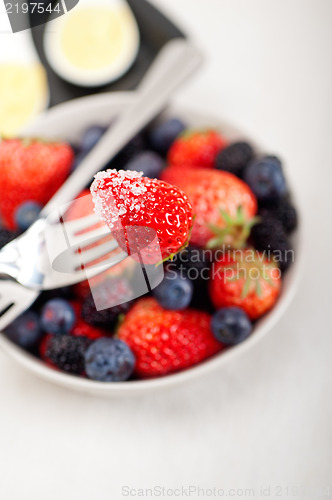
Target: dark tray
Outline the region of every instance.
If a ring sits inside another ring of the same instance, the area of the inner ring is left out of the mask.
[[[52,69],[49,65],[46,59],[43,48],[43,38],[45,26],[37,26],[31,29],[35,45],[40,58],[47,72],[50,92],[50,106],[75,98],[107,91],[130,90],[135,88],[158,52],[167,41],[174,38],[181,37],[185,37],[184,33],[176,26],[163,14],[146,0],[127,0],[132,9],[137,21],[139,27],[141,40],[139,52],[136,60],[128,72],[120,79],[108,85],[95,88],[84,88],[73,85],[61,79]]]

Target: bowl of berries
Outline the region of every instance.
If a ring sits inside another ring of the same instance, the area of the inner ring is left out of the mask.
[[[266,153],[236,129],[216,119],[192,112],[170,109],[136,136],[95,176],[70,209],[72,218],[84,217],[94,211],[113,231],[115,220],[126,230],[114,233],[119,245],[128,252],[128,235],[133,228],[142,228],[145,238],[152,233],[157,236],[158,252],[148,244],[141,247],[146,269],[159,269],[162,277],[138,292],[134,285],[142,261],[128,258],[91,279],[69,287],[40,293],[29,309],[11,323],[0,336],[0,347],[27,369],[56,384],[94,394],[111,395],[136,394],[180,383],[202,375],[244,353],[272,328],[290,303],[296,289],[300,260],[298,219],[292,191],[287,183],[285,169],[279,157]],[[23,139],[5,139],[0,144],[0,181],[1,247],[30,226],[43,206],[95,145],[114,118],[132,102],[134,94],[126,92],[87,97],[62,104],[48,111],[25,132]],[[96,297],[106,299],[111,307],[96,307]],[[110,207],[109,198],[115,206]]]

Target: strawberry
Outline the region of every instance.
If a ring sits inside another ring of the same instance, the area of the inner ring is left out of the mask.
[[[105,330],[100,329],[96,327],[94,327],[85,322],[82,318],[79,318],[71,331],[71,335],[79,337],[82,336],[87,338],[91,340],[95,340],[102,337],[106,335]]]
[[[73,201],[68,210],[65,217],[66,221],[69,221],[77,219],[93,214],[94,210],[94,206],[91,194],[88,189],[84,189],[77,198]]]
[[[226,243],[237,248],[242,246],[249,235],[251,227],[257,221],[252,219],[257,211],[257,202],[255,196],[247,185],[232,174],[224,171],[201,169],[187,169],[184,175],[181,169],[174,167],[169,167],[162,172],[162,179],[177,186],[185,192],[192,204],[195,218],[190,240],[192,244],[203,247],[207,246],[211,248],[218,247]]]
[[[85,188],[81,193],[72,203],[70,207],[66,213],[65,220],[70,221],[84,217],[92,214],[94,210],[94,206],[91,194],[89,190]],[[77,297],[81,299],[85,298],[89,294],[90,290],[90,285],[89,280],[84,280],[74,285],[74,292]]]
[[[118,337],[129,345],[136,358],[136,365],[135,369],[136,375],[144,378],[164,375],[173,372],[186,368],[198,363],[220,351],[223,347],[214,337],[210,328],[210,315],[204,312],[192,310],[172,311],[163,309],[154,298],[142,298],[136,303],[126,316],[118,331]]]
[[[74,285],[74,292],[76,297],[80,299],[85,299],[90,294],[90,290],[102,283],[107,279],[117,277],[132,272],[135,266],[132,259],[124,259],[124,260],[103,272],[93,277],[89,280],[85,280]],[[66,221],[78,219],[89,215],[94,212],[94,206],[90,190],[86,189],[81,192],[81,194],[73,202],[66,214]]]
[[[128,171],[107,170],[97,174],[91,188],[97,214],[107,223],[122,249],[131,255],[139,253],[145,264],[154,264],[176,253],[186,245],[192,224],[192,207],[186,195],[178,188],[160,180],[142,177],[142,172]]]
[[[217,154],[226,147],[226,140],[217,132],[213,130],[194,130],[196,131],[187,130],[178,137],[173,143],[168,153],[168,161],[171,166],[186,167],[213,168]]]
[[[6,227],[10,229],[15,229],[14,213],[17,207],[25,201],[34,201],[44,205],[60,187],[69,173],[74,154],[70,146],[64,143],[48,143],[33,139],[10,139],[0,142],[0,211]]]
[[[211,272],[211,278],[209,284],[209,290],[211,299],[216,309],[229,306],[237,306],[243,309],[248,315],[253,320],[257,319],[273,307],[278,297],[280,291],[281,285],[280,271],[274,261],[270,261],[263,253],[260,253],[256,250],[248,248],[244,250],[236,250],[225,252],[219,260],[213,264]]]

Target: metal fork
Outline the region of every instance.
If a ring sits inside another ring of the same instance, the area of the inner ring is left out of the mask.
[[[91,278],[128,257],[127,253],[121,250],[116,241],[111,235],[109,228],[96,217],[95,213],[83,218],[61,224],[59,223],[48,227],[48,231],[44,231],[40,234],[46,238],[39,241],[39,246],[32,248],[38,255],[38,259],[33,259],[28,263],[31,253],[27,252],[25,237],[18,239],[11,249],[11,244],[7,244],[6,255],[15,252],[19,263],[23,265],[17,267],[18,273],[16,277],[17,281],[9,279],[0,279],[0,331],[10,324],[13,320],[31,306],[38,296],[41,290],[58,288]],[[0,263],[0,274],[6,270],[6,263]],[[11,264],[13,255],[9,259]],[[25,282],[29,287],[23,286]]]
[[[0,261],[4,260],[6,274],[22,282],[27,286],[30,279],[33,286],[41,289],[41,276],[36,278],[31,271],[33,260],[38,261],[39,257],[38,251],[45,240],[44,232],[48,226],[47,217],[52,213],[79,194],[86,184],[98,170],[102,169],[107,162],[115,156],[127,142],[161,111],[176,88],[192,74],[199,66],[202,59],[200,54],[187,39],[173,39],[165,45],[148,71],[136,93],[136,99],[118,119],[113,126],[109,128],[97,145],[87,156],[59,190],[42,210],[40,219],[35,222],[28,231],[5,247],[0,253]],[[9,302],[15,305],[20,301],[25,304],[33,302],[31,290],[26,291],[19,283],[15,288],[12,284],[7,287],[6,295]],[[9,323],[16,315],[8,313],[13,307],[1,315],[0,328]],[[18,270],[17,255],[21,256],[25,253],[24,262],[30,264]],[[52,273],[43,277],[49,280],[58,272],[54,268]],[[52,288],[59,286],[55,278]]]
[[[23,235],[7,245],[1,253],[0,274],[9,275],[25,287],[37,290],[46,290],[68,286],[92,277],[106,269],[115,265],[122,260],[127,257],[127,253],[121,250],[106,224],[100,221],[94,213],[90,215],[76,220],[47,225],[41,224],[41,230],[36,223]]]

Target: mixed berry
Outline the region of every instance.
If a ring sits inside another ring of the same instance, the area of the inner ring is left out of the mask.
[[[109,226],[120,247],[134,258],[123,261],[87,282],[41,294],[31,308],[14,321],[5,331],[6,336],[15,343],[41,359],[50,367],[69,374],[105,382],[115,382],[163,376],[188,368],[246,340],[255,331],[255,322],[274,307],[280,293],[284,274],[295,259],[289,235],[297,228],[297,212],[292,202],[281,160],[275,156],[262,156],[246,141],[230,142],[217,129],[191,130],[177,117],[151,126],[136,136],[95,178],[91,184],[74,203],[67,215],[68,219],[83,217],[94,210]],[[83,133],[80,143],[73,147],[63,142],[48,143],[35,139],[11,139],[0,142],[0,211],[1,217],[0,248],[31,225],[45,204],[103,135],[105,128],[95,124]],[[151,283],[146,294],[137,298],[133,285],[137,265],[143,262],[146,270],[162,266],[164,277],[160,283]]]

